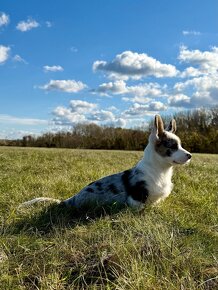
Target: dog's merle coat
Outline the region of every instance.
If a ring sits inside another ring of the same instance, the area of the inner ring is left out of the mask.
[[[62,202],[58,200],[54,201],[77,208],[83,207],[84,205],[95,204],[101,206],[117,203],[118,204],[125,204],[133,207],[142,208],[145,203],[156,203],[166,198],[170,193],[172,189],[172,184],[171,180],[173,172],[173,166],[177,164],[187,164],[191,157],[189,152],[182,148],[180,139],[174,134],[176,130],[176,125],[175,120],[172,120],[166,130],[164,130],[163,122],[160,116],[156,114],[154,123],[154,127],[149,137],[149,142],[144,152],[144,157],[131,169],[119,173],[104,177],[103,178],[91,183],[85,187],[78,193],[72,197]],[[37,198],[22,204],[27,205],[40,201],[54,200],[50,198]]]
[[[118,203],[123,204],[128,204],[129,197],[130,198],[141,203],[145,203],[148,197],[148,189],[142,172],[135,167],[134,168],[115,174],[108,176],[104,177],[101,179],[91,183],[81,190],[79,193],[65,201],[64,203],[71,206],[79,207],[85,205],[83,204],[95,203],[99,205]]]

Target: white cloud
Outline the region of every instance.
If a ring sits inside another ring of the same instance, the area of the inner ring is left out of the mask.
[[[174,89],[179,92],[180,92],[187,88],[194,88],[200,91],[206,92],[212,88],[218,86],[218,75],[213,75],[215,76],[206,76],[198,77],[182,82],[177,83],[174,85]]]
[[[76,47],[72,46],[71,48],[70,46],[70,51],[75,53],[79,51],[78,50]]]
[[[149,102],[153,100],[152,99],[147,97],[138,97],[136,96],[132,98],[124,97],[121,99],[126,102],[130,102],[135,103],[135,102],[137,103],[144,104]]]
[[[61,91],[69,93],[75,93],[80,91],[87,87],[85,84],[80,81],[70,80],[50,80],[50,82],[42,86],[40,86],[38,87],[42,89],[47,91],[56,90]]]
[[[191,100],[194,107],[203,106],[213,105],[217,105],[218,103],[218,75],[211,77],[213,76],[206,76],[198,78],[193,79],[189,84],[187,82],[187,86],[192,85],[195,89]]]
[[[49,121],[41,119],[25,118],[22,118],[9,115],[5,114],[0,114],[0,124],[8,124],[25,125],[29,125],[33,126],[38,125],[47,125]]]
[[[124,127],[126,124],[126,120],[114,114],[109,108],[106,110],[99,108],[97,104],[84,101],[80,100],[71,100],[68,108],[61,106],[57,107],[53,112],[54,117],[53,120],[55,125],[66,126],[71,126],[77,123],[95,123],[99,125],[106,125]]]
[[[113,113],[111,111],[105,110],[97,110],[97,111],[92,113],[89,117],[88,119],[93,122],[95,121],[102,122],[106,121],[113,122],[115,121],[115,117]]]
[[[27,63],[20,55],[16,54],[13,58],[13,61],[22,63],[27,64]]]
[[[201,71],[202,72],[206,73],[211,72],[217,72],[218,64],[218,47],[213,47],[212,46],[211,51],[203,51],[203,52],[199,50],[190,50],[185,46],[181,46],[180,48],[180,52],[178,58],[181,62],[189,63],[193,66],[198,66]]]
[[[70,103],[70,108],[72,112],[85,113],[92,111],[92,110],[97,108],[97,104],[93,103],[85,102],[87,101],[77,100],[71,100]]]
[[[86,121],[86,117],[82,114],[81,113],[73,112],[72,111],[70,108],[67,108],[60,106],[56,108],[55,109],[53,112],[54,117],[55,116],[53,120],[56,126],[57,125],[61,125],[63,126],[68,125],[66,126],[72,125],[76,123],[82,123]]]
[[[148,103],[151,101],[156,97],[161,97],[166,96],[166,92],[167,86],[165,85],[161,87],[158,83],[141,83],[137,85],[133,86],[129,86],[122,80],[118,80],[114,82],[103,83],[96,89],[91,92],[98,93],[101,95],[111,95],[109,94],[118,95],[125,95],[122,99],[123,101],[144,104]],[[131,96],[129,97],[126,96]]]
[[[110,106],[109,108],[108,106],[108,110],[112,111],[116,111],[115,112],[120,110],[116,109],[118,108],[114,106]]]
[[[76,124],[77,123],[81,123],[88,122],[88,116],[89,114],[94,112],[95,113],[97,108],[97,104],[91,103],[85,101],[79,100],[71,100],[68,108],[61,106],[58,107],[53,111],[53,115],[56,117],[52,120],[54,121],[56,125],[67,125],[67,126]]]
[[[153,101],[149,103],[148,106],[148,110],[151,111],[165,111],[167,108],[168,107],[161,102],[157,101]]]
[[[186,94],[191,97],[190,98],[190,102],[188,103],[187,101],[187,107],[193,107],[198,108],[196,107],[204,106],[217,105],[218,103],[218,74],[217,74],[212,76],[213,75],[199,77],[188,80],[184,82],[180,82],[175,84],[174,88],[176,93],[182,94]],[[185,102],[184,105],[185,107]]]
[[[126,83],[122,80],[118,80],[118,81],[106,83],[101,84],[97,89],[91,91],[94,93],[99,93],[100,95],[117,94],[122,94],[126,93],[127,89],[126,88]]]
[[[184,46],[180,46],[180,52],[178,58],[181,62],[191,64],[191,66],[186,68],[182,73],[181,71],[180,77],[188,79],[183,82],[178,82],[174,84],[174,96],[170,96],[169,100],[169,104],[175,106],[179,106],[189,108],[197,108],[203,106],[218,105],[218,47],[212,47],[210,51],[190,50]]]
[[[163,95],[163,93],[160,85],[156,83],[143,83],[145,84],[140,84],[136,86],[127,86],[127,93],[134,96],[141,97],[147,96],[151,97],[155,97]]]
[[[181,71],[180,77],[185,78],[196,77],[204,74],[204,72],[196,68],[192,67],[190,67],[186,68],[182,73]]]
[[[122,94],[128,95],[135,96],[139,98],[146,96],[154,97],[163,95],[163,93],[159,84],[155,83],[145,83],[139,84],[135,86],[127,86],[125,82],[122,80],[118,80],[114,82],[103,83],[96,89],[91,92],[98,93],[101,95],[106,95],[110,94],[119,95],[124,95]]]
[[[124,111],[122,115],[125,116],[135,116],[139,117],[144,116],[147,114],[147,107],[146,105],[142,105],[137,103],[134,103],[129,109]]]
[[[159,78],[164,77],[172,77],[177,76],[178,72],[174,66],[170,64],[163,64],[157,60],[151,57],[144,53],[140,54],[135,52],[129,51],[125,51],[120,54],[116,55],[115,59],[110,62],[96,60],[93,65],[93,71],[103,71],[107,73],[111,78],[126,79],[126,80],[130,78],[135,79],[139,79],[143,77],[152,76]]]
[[[167,99],[168,105],[172,107],[195,108],[202,106],[218,105],[218,47],[215,46],[205,51],[188,49],[187,47],[181,46],[179,51],[178,60],[186,66],[181,73],[173,66],[163,64],[145,54],[140,54],[129,51],[124,52],[118,55],[111,61],[96,61],[93,65],[94,71],[104,71],[110,77],[118,78],[117,80],[103,83],[91,92],[102,95],[122,95],[122,101],[131,102],[134,105],[124,112],[132,116],[136,116],[141,114],[144,109],[144,113],[153,111],[166,110],[167,106],[162,103],[158,102],[160,97]],[[172,75],[181,78],[185,78],[185,81],[177,82],[172,82],[166,86],[156,82],[148,83],[138,83],[135,85],[129,85],[123,80],[134,79],[139,79],[145,76],[153,76],[158,77],[167,76],[169,72],[173,72]],[[187,31],[183,34],[190,35],[200,35],[195,31]]]
[[[7,46],[0,45],[0,64],[4,63],[9,57],[10,47],[5,47]]]
[[[123,112],[124,117],[125,116],[140,117],[145,116],[149,114],[151,113],[149,112],[155,113],[153,112],[163,111],[167,109],[167,106],[162,103],[158,101],[154,101],[147,104],[141,104],[135,103],[127,110]]]
[[[188,95],[180,94],[175,94],[177,95],[170,96],[168,99],[169,106],[176,107],[189,107],[190,105],[190,97],[186,96]]]
[[[63,71],[64,70],[62,66],[58,65],[50,66],[47,65],[43,66],[44,71],[47,72],[54,72]]]
[[[126,127],[127,123],[127,120],[122,118],[117,118],[119,119],[116,119],[113,123],[114,126],[117,127],[121,127],[122,128]]]
[[[46,21],[45,23],[48,28],[52,27],[53,25],[50,21]]]
[[[185,30],[181,32],[183,33],[182,34],[186,36],[189,35],[197,36],[201,35],[201,32],[193,30]]]
[[[9,15],[5,14],[7,13],[1,12],[0,13],[0,27],[8,25],[10,21]]]
[[[39,23],[36,20],[32,19],[28,18],[30,19],[28,19],[25,21],[21,21],[17,24],[16,29],[20,31],[25,32],[31,30],[31,29],[39,27]]]

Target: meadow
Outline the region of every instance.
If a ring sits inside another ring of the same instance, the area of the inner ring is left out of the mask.
[[[129,151],[110,151],[0,147],[0,289],[61,289],[118,289],[139,290],[143,289],[156,290],[218,289],[218,201],[217,197],[218,155],[195,154],[189,166],[176,167],[173,178],[174,188],[169,198],[156,207],[146,207],[144,211],[139,213],[127,208],[101,212],[95,215],[66,211],[54,205],[42,204],[17,210],[19,204],[32,198],[43,196],[64,199],[74,194],[87,184],[103,176],[130,168],[142,157],[143,152]]]

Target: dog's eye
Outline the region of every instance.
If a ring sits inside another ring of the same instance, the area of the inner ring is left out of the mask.
[[[172,143],[167,141],[163,141],[162,143],[164,147],[165,145],[165,147],[173,150],[177,150],[178,148],[178,144],[176,143]]]
[[[174,150],[177,150],[178,148],[178,147],[177,143],[175,143],[171,145],[170,148]]]

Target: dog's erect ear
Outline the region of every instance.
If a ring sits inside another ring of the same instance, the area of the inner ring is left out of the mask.
[[[172,119],[169,124],[167,128],[166,127],[166,131],[174,133],[176,132],[176,123],[175,119]]]
[[[160,116],[161,115],[155,115],[154,126],[154,131],[159,138],[163,133],[164,131],[164,125],[162,120]]]

